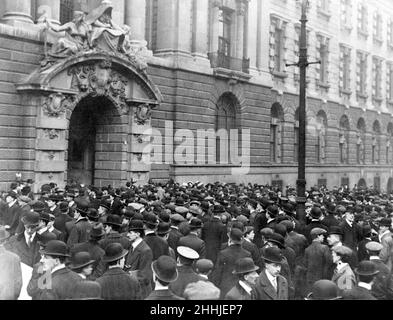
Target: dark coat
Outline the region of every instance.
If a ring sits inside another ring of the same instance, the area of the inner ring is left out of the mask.
[[[43,277],[42,279],[43,273],[43,262],[39,262],[33,266],[32,276],[28,284],[27,288],[27,292],[30,297],[32,297],[32,300],[38,300],[40,296],[41,292],[41,290],[39,287],[39,282],[41,278],[41,283],[45,282],[44,281]]]
[[[165,255],[169,256],[169,246],[167,242],[162,238],[158,237],[156,234],[152,233],[145,235],[144,240],[146,243],[151,249],[153,254],[153,261],[157,260],[160,256]]]
[[[380,259],[376,260],[372,259],[374,260],[370,260],[375,266],[379,272],[374,279],[374,282],[372,286],[371,294],[378,300],[391,300],[393,297],[392,292],[393,294],[393,282],[391,278],[391,274],[389,269],[386,264],[383,263]]]
[[[291,275],[291,277],[293,277],[295,269],[296,263],[296,254],[294,250],[290,247],[289,248],[288,246],[283,249],[281,249],[282,253],[287,260]]]
[[[76,222],[76,219],[72,219],[72,220],[65,223],[66,234],[65,232],[64,236],[65,240],[63,241],[67,243],[68,241],[68,239],[70,235],[71,231],[73,228]]]
[[[262,236],[260,232],[266,225],[267,223],[267,219],[265,213],[260,212],[255,216],[253,225],[255,234],[253,242],[257,245],[258,249],[262,247]]]
[[[145,299],[152,291],[152,286],[153,276],[151,266],[153,259],[153,255],[152,251],[146,242],[142,241],[133,251],[131,246],[129,253],[126,258],[126,265],[128,271],[134,271],[139,282],[141,289],[141,299]]]
[[[329,214],[322,220],[322,224],[323,224],[330,230],[331,227],[334,226],[339,226],[340,222],[341,221],[337,220],[333,214]]]
[[[214,284],[221,290],[221,299],[223,299],[230,289],[231,290],[235,285],[238,280],[237,276],[233,274],[235,267],[236,261],[239,259],[249,257],[251,258],[251,253],[244,249],[238,244],[234,244],[219,252],[216,264],[211,275],[211,279]]]
[[[91,276],[91,279],[95,279],[103,275],[103,274],[106,270],[106,264],[102,265],[101,269],[99,268],[102,258],[105,254],[105,251],[101,248],[97,242],[89,240],[89,241],[83,243],[77,244],[71,249],[71,253],[72,255],[78,252],[88,252],[90,255],[91,259],[95,261],[93,265],[93,272]]]
[[[0,268],[1,272],[0,281],[0,300],[17,300],[20,294],[22,286],[22,280],[21,261],[19,257],[14,253],[7,251],[4,247],[0,245]]]
[[[225,299],[226,300],[251,300],[251,294],[248,294],[244,288],[240,286],[239,282],[226,294]]]
[[[183,235],[178,229],[172,226],[170,230],[169,235],[167,241],[168,245],[176,252],[176,251],[180,238],[184,236]]]
[[[364,260],[368,260],[369,259],[369,255],[367,252],[366,247],[365,247],[368,242],[372,241],[371,238],[366,238],[362,240],[358,243],[358,251],[357,249],[358,261],[360,262]]]
[[[323,279],[329,279],[328,268],[332,262],[331,252],[328,246],[322,244],[314,240],[311,245],[307,247],[305,251],[304,260],[304,266],[306,270],[306,288],[309,293],[313,284],[317,281]]]
[[[343,300],[378,300],[372,295],[371,291],[370,291],[365,288],[357,286],[354,287],[350,290],[344,290],[342,294]]]
[[[61,239],[59,240],[66,242],[67,242],[68,234],[67,235],[66,223],[74,220],[67,214],[59,214],[55,219],[54,226],[55,228],[61,232],[62,232]]]
[[[304,231],[304,233],[303,233],[306,238],[308,242],[308,244],[311,244],[312,242],[311,236],[310,234],[312,229],[317,228],[321,228],[327,230],[325,231],[329,231],[328,229],[322,222],[313,220],[309,224],[305,226]]]
[[[191,233],[179,239],[178,246],[185,246],[191,248],[197,252],[199,253],[200,259],[204,259],[206,255],[205,242],[196,235],[196,234]]]
[[[110,233],[105,236],[105,238],[101,239],[99,242],[99,244],[104,251],[108,244],[115,243],[119,243],[122,245],[124,249],[129,250],[131,246],[131,243],[129,239],[125,236],[116,231],[113,231],[113,229]]]
[[[39,251],[38,234],[36,234],[29,248],[27,245],[26,240],[24,233],[11,237],[9,241],[5,246],[6,249],[14,253],[19,256],[21,262],[31,267],[40,261],[41,257]]]
[[[7,205],[4,206],[4,210],[2,214],[2,218],[3,222],[4,225],[8,225],[10,227],[8,230],[12,236],[15,232],[19,224],[21,218],[22,212],[22,210],[18,202],[15,202],[11,208]]]
[[[154,291],[144,300],[169,300],[167,301],[174,300],[186,300],[183,298],[178,296],[173,293],[168,289],[169,290],[160,290]]]
[[[255,243],[245,240],[242,242],[242,246],[245,250],[249,251],[254,262],[254,264],[260,267],[260,270],[263,266],[263,264],[261,260],[260,250],[258,248]]]
[[[58,270],[51,274],[51,281],[50,286],[48,283],[48,288],[44,289],[40,289],[40,293],[38,295],[37,300],[63,300],[72,299],[74,295],[74,290],[77,283],[83,279],[76,273],[67,268],[63,268]]]
[[[140,298],[141,289],[137,279],[119,268],[113,268],[107,270],[101,277],[96,280],[101,286],[101,295],[104,300],[139,300]]]
[[[222,243],[226,242],[225,240],[227,236],[226,234],[227,232],[226,226],[222,223],[220,219],[214,216],[212,219],[204,224],[202,229],[201,238],[205,243],[206,247],[206,259],[210,259],[215,265],[217,258],[220,251]]]
[[[82,243],[88,241],[90,236],[90,232],[92,228],[92,226],[89,221],[85,218],[81,218],[80,220],[76,221],[72,228],[69,236],[67,241],[67,245],[71,248],[76,244],[78,243]]]
[[[183,266],[178,266],[178,277],[174,282],[170,283],[169,288],[174,294],[180,297],[184,297],[184,291],[188,284],[196,282],[202,280],[202,277],[197,274],[193,269],[192,266],[191,266],[181,265]]]
[[[359,242],[362,238],[362,232],[359,225],[358,224],[354,222],[351,228],[347,221],[345,220],[338,225],[342,228],[343,234],[342,241],[343,245],[348,247],[356,252],[357,252],[357,246]]]
[[[308,241],[306,237],[302,234],[300,234],[294,231],[293,231],[288,234],[288,238],[291,238],[296,245],[296,246],[298,250],[296,253],[297,257],[303,257],[305,250],[306,249],[308,245]]]
[[[278,289],[277,292],[267,277],[265,270],[262,270],[251,293],[251,300],[288,300],[288,286],[287,281],[284,277],[279,275],[277,278],[277,285]]]

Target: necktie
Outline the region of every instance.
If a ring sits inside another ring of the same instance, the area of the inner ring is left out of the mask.
[[[277,281],[275,277],[272,281],[273,286],[275,290],[276,292],[277,290]]]
[[[32,242],[32,237],[33,236],[29,235],[27,240],[27,244],[29,248],[30,247]]]

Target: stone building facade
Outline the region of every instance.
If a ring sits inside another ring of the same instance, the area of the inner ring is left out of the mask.
[[[128,25],[131,31],[129,43],[138,59],[109,50],[84,49],[47,65],[48,53],[64,35],[47,29],[45,19],[59,26],[73,19],[73,11],[91,13],[102,4],[102,0],[30,0],[20,1],[4,0],[0,4],[0,189],[7,189],[17,173],[22,173],[23,179],[34,178],[37,187],[43,183],[54,182],[61,186],[72,179],[87,184],[116,186],[132,179],[144,184],[148,179],[165,180],[171,178],[180,181],[273,183],[280,186],[295,185],[297,176],[297,156],[299,69],[285,66],[298,61],[301,0],[113,0],[112,20],[119,26]],[[393,3],[388,0],[310,0],[308,15],[308,51],[310,61],[321,60],[321,64],[309,65],[307,79],[307,187],[324,184],[328,187],[359,184],[393,190]],[[224,138],[205,146],[206,155],[200,160],[198,146],[204,139],[198,136],[197,129],[214,130],[249,129],[250,141],[238,141],[242,147],[250,152],[248,174],[237,170],[240,164],[222,161],[223,155],[232,152],[218,147]],[[174,154],[177,147],[186,146],[195,151],[193,157],[178,159]],[[148,163],[150,141],[155,146],[154,155],[164,161]],[[188,141],[182,136],[182,129],[191,129],[194,134]]]

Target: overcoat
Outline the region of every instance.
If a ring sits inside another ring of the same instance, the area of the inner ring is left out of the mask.
[[[19,257],[15,254],[6,250],[3,246],[0,245],[0,268],[1,272],[0,281],[0,300],[17,300],[20,294],[22,286],[22,282],[21,261]]]
[[[206,259],[211,260],[215,265],[219,251],[220,253],[222,243],[226,242],[226,234],[227,230],[225,225],[221,221],[218,217],[213,217],[212,219],[204,224],[202,229],[201,238],[205,243],[206,249]]]
[[[287,280],[283,276],[279,275],[277,277],[277,292],[268,279],[266,274],[266,270],[262,270],[252,291],[251,296],[251,300],[288,300],[288,287]]]

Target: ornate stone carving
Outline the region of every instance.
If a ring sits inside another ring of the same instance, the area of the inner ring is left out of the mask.
[[[49,153],[48,151],[48,156],[49,160],[54,160],[55,156],[55,155],[54,151],[50,151]]]
[[[151,116],[151,106],[147,104],[144,104],[137,106],[135,110],[135,121],[140,125],[144,125],[150,120]]]
[[[65,112],[64,103],[64,102],[67,98],[66,96],[60,93],[54,93],[49,96],[46,100],[43,107],[44,109],[45,114],[46,114],[51,117],[57,117],[61,114]]]
[[[140,162],[142,161],[143,154],[142,153],[138,153],[136,154],[135,154],[137,161]]]
[[[126,102],[126,88],[128,84],[128,80],[114,70],[111,70],[112,64],[111,60],[104,60],[96,65],[84,66],[78,66],[69,70],[69,74],[73,76],[72,85],[71,89],[76,89],[83,93],[90,94],[93,96],[107,96],[112,99],[121,114],[127,114],[129,111],[129,107]]]
[[[60,135],[60,130],[50,129],[45,129],[44,132],[45,137],[49,138],[51,140],[57,139]]]
[[[142,135],[135,135],[135,137],[138,143],[141,144],[143,143],[143,139]]]

